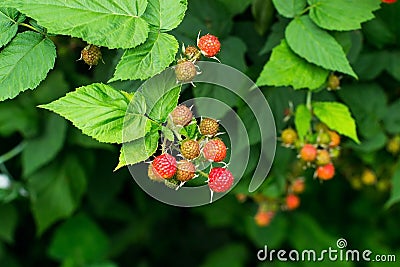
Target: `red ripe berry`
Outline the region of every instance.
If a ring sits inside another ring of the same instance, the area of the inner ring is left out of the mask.
[[[310,162],[311,162],[315,160],[317,156],[317,150],[314,146],[310,144],[307,144],[303,146],[300,151],[300,157],[303,161]]]
[[[397,0],[381,0],[383,3],[392,4],[397,2]]]
[[[152,162],[153,170],[156,174],[165,179],[169,179],[173,177],[176,172],[177,168],[177,164],[176,160],[173,156],[166,153],[156,157]]]
[[[214,192],[225,192],[229,190],[232,186],[233,184],[234,178],[231,172],[225,168],[219,167],[215,167],[210,171],[209,176],[208,175],[209,180],[208,184],[210,189]]]
[[[216,162],[220,162],[224,160],[226,156],[227,149],[225,145],[222,140],[218,139],[213,139],[206,143],[203,149],[203,153],[205,158],[210,161]]]
[[[265,211],[259,210],[255,216],[254,219],[257,225],[261,227],[264,227],[269,225],[275,213],[272,211]]]
[[[285,200],[287,209],[289,210],[293,210],[299,207],[300,203],[300,198],[296,195],[292,194],[288,194]]]
[[[197,40],[197,45],[203,55],[207,57],[213,57],[218,54],[219,50],[220,52],[221,45],[217,37],[208,33]]]
[[[324,180],[328,180],[333,178],[335,174],[335,168],[333,164],[331,163],[328,164],[323,166],[319,166],[316,171],[316,175],[319,179]]]
[[[186,106],[184,105],[179,105],[171,112],[171,116],[172,120],[175,125],[185,126],[191,122],[193,115],[192,111]]]

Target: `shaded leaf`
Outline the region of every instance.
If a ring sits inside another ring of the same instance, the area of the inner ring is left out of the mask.
[[[23,176],[27,177],[28,176],[52,160],[56,156],[63,146],[65,139],[67,127],[66,121],[62,118],[55,114],[51,114],[47,119],[46,124],[41,135],[35,138],[26,140],[26,146],[22,153]]]
[[[38,235],[42,233],[50,226],[58,220],[69,217],[75,210],[79,206],[81,198],[86,189],[86,179],[83,167],[77,158],[71,156],[66,158],[62,163],[55,162],[51,165],[37,172],[28,179],[28,187],[30,192],[32,212],[37,226]]]
[[[0,204],[0,240],[3,240],[7,242],[12,243],[14,239],[14,232],[17,226],[18,220],[18,214],[16,208],[11,204]]]

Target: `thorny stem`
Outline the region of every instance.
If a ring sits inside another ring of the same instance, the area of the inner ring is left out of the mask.
[[[15,147],[9,151],[4,154],[0,156],[0,164],[1,164],[11,159],[20,153],[21,153],[24,148],[26,144],[25,142],[22,142]]]

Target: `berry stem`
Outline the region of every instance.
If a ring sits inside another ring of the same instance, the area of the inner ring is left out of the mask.
[[[197,170],[198,173],[206,178],[208,178],[208,174],[207,174],[204,172],[200,170]]]
[[[39,33],[43,35],[45,35],[43,32],[36,28],[31,25],[30,25],[26,23],[19,23],[19,25],[26,27]]]
[[[309,91],[307,93],[306,104],[306,106],[311,112],[312,108],[312,104],[311,106],[312,98],[312,93],[313,92]]]
[[[26,145],[26,143],[24,142],[22,142],[16,146],[12,149],[4,154],[0,156],[0,164],[1,164],[11,159],[23,151],[23,150]]]

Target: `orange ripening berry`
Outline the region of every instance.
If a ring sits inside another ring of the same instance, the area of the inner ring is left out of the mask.
[[[316,177],[317,177],[322,180],[329,180],[333,178],[335,174],[335,168],[333,164],[331,163],[328,164],[323,166],[319,166],[316,171]]]
[[[256,224],[261,227],[264,227],[269,225],[274,215],[274,212],[270,211],[265,211],[259,210],[255,216],[254,219]]]
[[[303,161],[307,162],[311,162],[315,160],[317,156],[317,148],[314,146],[310,144],[306,144],[301,148],[300,153],[300,157]]]
[[[341,142],[341,138],[339,134],[337,132],[333,131],[328,131],[328,133],[330,137],[330,141],[329,146],[332,148],[339,146]]]
[[[300,198],[296,195],[292,194],[288,194],[290,195],[287,195],[285,200],[287,209],[289,210],[293,210],[299,207],[300,203]]]

